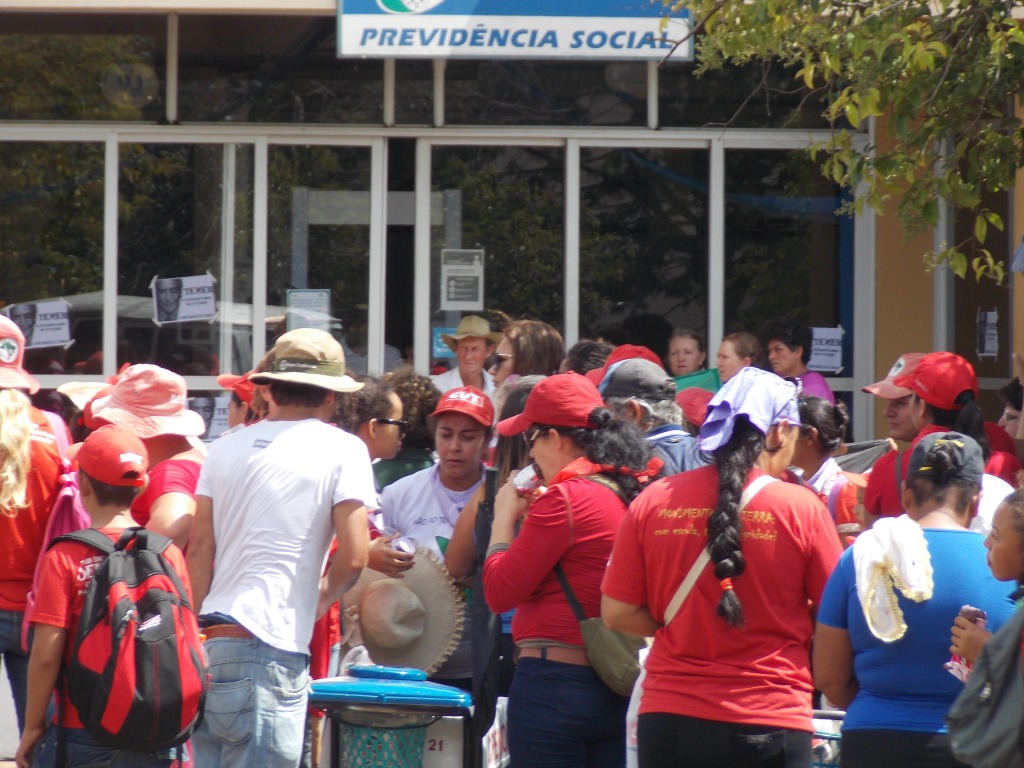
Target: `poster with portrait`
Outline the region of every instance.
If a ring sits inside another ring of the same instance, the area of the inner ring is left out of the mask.
[[[153,319],[158,325],[192,321],[212,321],[216,314],[216,298],[215,279],[211,273],[201,275],[167,278],[154,277],[150,285],[152,291],[154,312]]]
[[[810,359],[807,365],[808,369],[824,373],[840,373],[843,368],[843,338],[846,332],[841,325],[834,327],[811,327],[813,338]]]
[[[19,327],[25,337],[25,349],[35,349],[53,347],[68,347],[71,341],[69,316],[70,308],[66,301],[59,299],[15,304],[5,310],[5,314]]]
[[[230,401],[230,395],[199,395],[188,398],[188,408],[197,413],[202,417],[207,428],[201,439],[210,440],[217,438],[228,429],[228,408]]]

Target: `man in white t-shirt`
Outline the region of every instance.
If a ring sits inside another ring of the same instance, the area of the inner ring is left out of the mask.
[[[457,366],[447,372],[430,377],[440,392],[444,393],[451,389],[472,386],[489,396],[495,391],[492,378],[486,369],[486,361],[504,334],[491,332],[487,319],[470,314],[461,319],[454,334],[442,334],[442,340],[456,354]]]
[[[446,392],[431,415],[438,461],[434,466],[395,481],[383,490],[380,504],[382,523],[416,540],[418,544],[429,549],[443,562],[445,551],[459,515],[482,483],[485,456],[489,444],[494,416],[494,409],[490,399],[475,387],[464,387]],[[432,678],[467,689],[471,688],[470,617],[466,611],[462,639],[458,647]]]
[[[268,418],[223,437],[211,444],[196,490],[197,507],[187,560],[202,624],[210,675],[202,725],[193,738],[196,765],[205,767],[298,766],[302,749],[308,682],[309,645],[315,619],[355,583],[367,559],[367,506],[376,503],[367,448],[358,438],[326,423],[336,410],[336,393],[357,391],[362,385],[345,375],[344,355],[338,342],[323,330],[299,329],[280,336],[275,345],[272,371],[252,375],[253,384],[268,384],[269,412]],[[338,538],[338,550],[326,575],[322,576],[332,535]]]

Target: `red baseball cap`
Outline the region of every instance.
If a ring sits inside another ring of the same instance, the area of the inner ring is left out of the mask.
[[[911,394],[911,389],[897,386],[893,383],[897,377],[913,373],[924,356],[924,353],[905,353],[899,356],[883,380],[862,387],[862,391],[889,400],[894,400]]]
[[[945,410],[959,410],[965,404],[956,400],[965,391],[970,390],[976,399],[978,393],[976,373],[970,363],[960,356],[949,352],[935,352],[923,356],[913,371],[899,375],[892,382],[894,386],[907,388],[931,406]]]
[[[78,467],[91,478],[108,485],[127,487],[141,487],[145,483],[148,470],[148,454],[144,445],[140,439],[127,430],[117,426],[108,424],[100,427],[88,436],[84,442],[75,444],[68,449],[67,455],[69,459],[75,461]]]
[[[251,406],[256,385],[249,380],[250,375],[256,371],[250,371],[242,375],[228,374],[221,374],[217,376],[217,382],[224,389],[232,391],[245,403]]]
[[[550,376],[542,380],[531,390],[522,413],[499,422],[497,426],[499,434],[509,436],[523,432],[534,424],[576,428],[591,428],[590,417],[595,408],[605,408],[601,394],[587,376],[572,372]]]
[[[24,389],[30,394],[36,393],[39,389],[39,382],[23,368],[23,361],[25,349],[25,338],[19,327],[7,315],[0,315],[0,388],[13,389]]]
[[[471,385],[446,391],[442,396],[430,417],[437,417],[446,413],[458,413],[468,416],[486,427],[492,427],[495,414],[493,404],[488,396],[478,389]]]
[[[682,410],[685,417],[690,424],[697,428],[701,426],[705,420],[708,404],[713,397],[714,393],[701,387],[688,387],[678,392],[675,397],[676,402]]]
[[[663,363],[656,353],[644,346],[629,344],[625,344],[617,347],[611,352],[603,367],[589,371],[585,375],[600,391],[601,385],[608,374],[610,368],[616,364],[629,359],[639,358],[647,360],[661,367]]]

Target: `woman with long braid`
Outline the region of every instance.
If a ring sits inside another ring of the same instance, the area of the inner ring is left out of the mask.
[[[656,636],[647,661],[638,721],[638,755],[641,768],[740,766],[810,766],[812,680],[809,667],[809,643],[813,630],[812,611],[842,550],[826,508],[810,489],[775,480],[790,464],[800,426],[796,386],[771,373],[748,367],[738,372],[711,400],[701,433],[701,448],[712,453],[714,464],[656,482],[633,502],[619,532],[603,584],[602,615],[607,626],[635,634]],[[675,613],[668,609],[686,576],[691,573],[696,579]]]

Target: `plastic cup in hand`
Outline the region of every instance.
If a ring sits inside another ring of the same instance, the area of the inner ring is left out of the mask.
[[[384,527],[381,532],[383,537],[398,536],[388,544],[391,548],[397,551],[409,554],[414,554],[416,550],[417,544],[416,540],[410,537],[402,535],[395,529],[388,527]]]

